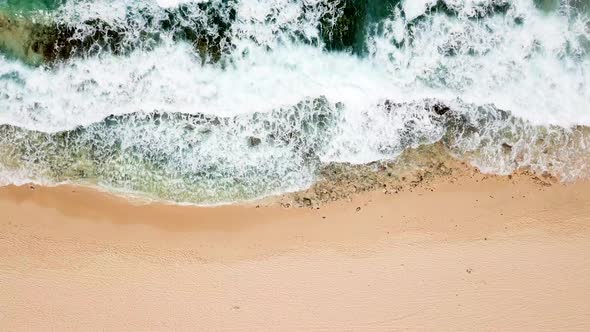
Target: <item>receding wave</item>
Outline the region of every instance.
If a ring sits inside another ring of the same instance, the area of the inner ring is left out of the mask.
[[[369,160],[393,158],[409,148],[441,142],[459,158],[464,158],[490,172],[509,173],[520,167],[529,167],[539,172],[548,172],[574,178],[587,172],[589,130],[585,127],[570,129],[534,125],[488,105],[480,106],[465,104],[459,101],[449,105],[431,100],[402,104],[387,100],[368,111],[349,117],[339,104],[332,104],[324,98],[303,101],[292,107],[269,112],[248,114],[232,117],[220,117],[201,114],[163,113],[135,113],[108,117],[98,123],[50,134],[7,125],[0,127],[0,158],[5,172],[20,172],[20,177],[95,184],[173,201],[218,203],[258,197],[306,188],[312,183],[322,166],[332,161],[348,161],[364,153]]]

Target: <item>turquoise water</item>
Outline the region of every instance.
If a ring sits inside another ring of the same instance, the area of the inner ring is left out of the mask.
[[[0,0],[0,9],[12,12],[25,13],[29,13],[37,11],[45,11],[54,10],[65,3],[65,0]]]

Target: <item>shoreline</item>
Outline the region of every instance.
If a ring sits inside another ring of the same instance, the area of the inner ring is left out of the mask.
[[[103,192],[76,186],[43,187],[11,186],[0,188],[0,277],[0,325],[10,329],[189,329],[241,330],[262,329],[457,330],[586,330],[590,328],[590,282],[585,277],[590,271],[590,181],[563,184],[544,180],[525,172],[508,177],[486,175],[466,166],[445,177],[438,175],[392,194],[376,188],[309,208],[285,208],[285,197],[270,202],[216,207],[181,206],[155,203],[140,204]]]
[[[590,0],[365,1],[349,0],[96,0],[0,0],[0,331],[401,331],[590,331]]]

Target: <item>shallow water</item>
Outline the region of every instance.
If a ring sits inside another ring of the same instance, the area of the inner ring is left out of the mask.
[[[590,27],[587,1],[495,1],[489,0],[403,1],[253,0],[219,1],[130,0],[0,1],[0,7],[12,23],[0,27],[0,45],[5,45],[0,61],[0,182],[13,183],[32,181],[45,183],[80,182],[169,200],[204,204],[236,201],[305,188],[316,180],[319,168],[330,161],[358,163],[395,159],[404,149],[443,140],[452,153],[487,172],[505,174],[525,166],[570,180],[588,176],[587,131],[582,126],[590,125]],[[40,66],[31,41],[39,37],[30,32],[40,28],[29,22],[53,26],[48,32],[68,34],[51,46],[61,47]],[[433,114],[433,105],[447,105],[452,116]]]

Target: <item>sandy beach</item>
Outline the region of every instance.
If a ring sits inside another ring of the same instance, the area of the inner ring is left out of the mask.
[[[374,190],[316,208],[285,208],[277,204],[228,206],[208,208],[139,203],[81,187],[4,187],[0,189],[0,325],[5,330],[350,330],[585,331],[590,330],[590,184],[586,182],[567,184],[545,181],[526,173],[503,178],[466,170],[459,176],[441,178],[394,195]]]

